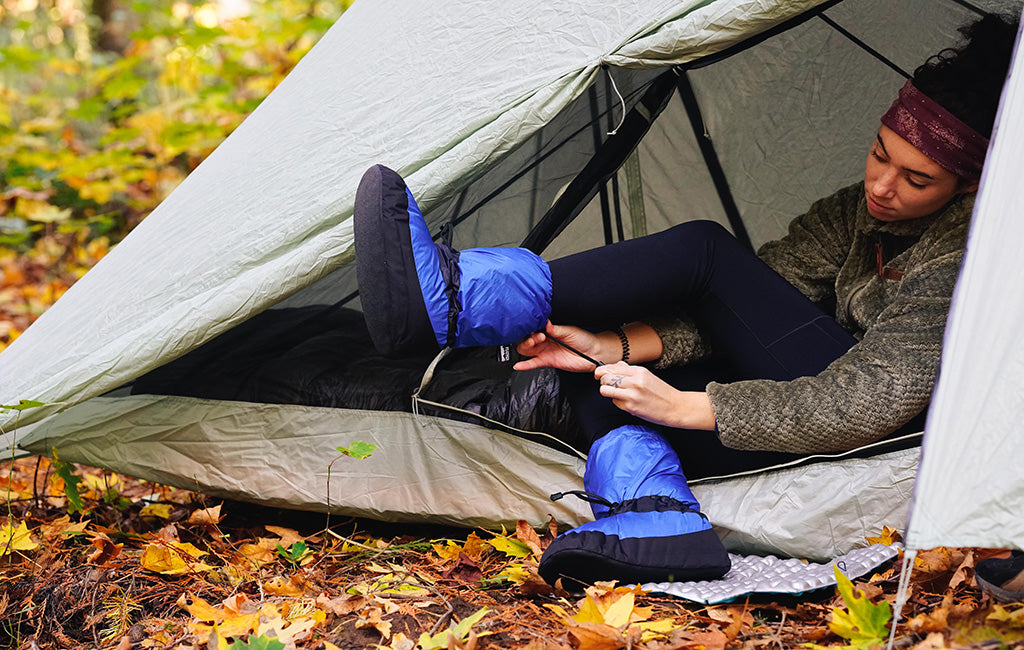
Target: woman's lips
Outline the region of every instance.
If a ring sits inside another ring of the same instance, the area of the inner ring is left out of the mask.
[[[868,206],[872,211],[877,212],[888,213],[893,212],[893,208],[884,206],[875,201],[871,197],[866,195],[866,198]]]

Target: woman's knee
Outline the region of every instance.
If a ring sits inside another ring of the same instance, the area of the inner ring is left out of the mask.
[[[709,220],[693,220],[676,225],[660,233],[666,237],[671,237],[683,242],[700,242],[705,241],[712,242],[724,240],[735,240],[734,236],[723,226],[717,222]]]

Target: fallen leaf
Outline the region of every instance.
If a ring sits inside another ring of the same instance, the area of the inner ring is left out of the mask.
[[[524,520],[518,520],[516,534],[517,538],[527,546],[533,553],[535,557],[539,560],[543,552],[541,545],[541,541],[536,531]]]
[[[852,647],[868,647],[874,644],[884,643],[889,633],[888,623],[892,615],[892,610],[887,602],[874,604],[866,597],[856,595],[852,582],[834,565],[834,571],[837,582],[837,589],[848,609],[834,608],[829,626],[834,633],[848,640]]]
[[[933,632],[928,634],[924,640],[913,646],[911,650],[941,650],[948,647],[942,634],[938,632]]]
[[[267,531],[279,536],[281,538],[276,542],[285,548],[290,548],[295,542],[307,540],[306,538],[301,536],[295,530],[287,528],[269,525],[265,525],[264,527]]]
[[[475,583],[480,581],[483,576],[482,570],[478,564],[470,559],[465,554],[460,552],[457,563],[445,571],[442,575],[448,579],[454,579],[461,582],[468,583]]]
[[[942,593],[947,589],[954,574],[965,560],[965,553],[960,549],[941,547],[934,549],[919,551],[914,562],[914,578],[922,590],[934,593]]]
[[[190,516],[187,523],[194,524],[202,524],[217,525],[223,518],[220,512],[222,504],[213,507],[194,511]]]
[[[672,618],[665,618],[653,621],[645,621],[633,624],[628,630],[632,633],[635,631],[640,631],[640,638],[641,642],[646,643],[653,640],[667,638],[668,634],[679,627]]]
[[[197,559],[207,554],[190,543],[170,542],[148,544],[145,548],[140,563],[143,568],[166,575],[174,575],[200,572],[209,570],[213,568]]]
[[[489,544],[478,536],[475,532],[471,532],[467,537],[465,543],[461,545],[453,540],[443,540],[446,544],[433,544],[432,547],[437,555],[443,559],[451,561],[458,560],[460,553],[463,554],[471,560],[477,562],[482,558],[483,554],[491,548]]]
[[[991,613],[986,618],[987,621],[999,622],[1013,628],[1024,628],[1024,607],[1018,608],[1012,611],[1001,605],[994,605]]]
[[[531,556],[532,552],[529,546],[520,540],[509,538],[503,528],[501,535],[497,535],[492,539],[487,541],[493,548],[509,557],[520,558]]]
[[[306,580],[299,575],[293,574],[287,579],[281,576],[274,577],[264,583],[264,591],[269,594],[274,595],[297,597],[301,597],[305,595],[305,590]]]
[[[98,495],[103,495],[111,488],[118,484],[119,478],[113,474],[97,474],[87,473],[82,476],[84,485]]]
[[[391,634],[391,623],[382,619],[383,611],[377,607],[369,607],[362,611],[359,615],[355,624],[356,629],[374,628],[386,639],[390,638]]]
[[[142,508],[139,514],[142,518],[147,516],[156,517],[163,519],[167,519],[170,517],[173,510],[173,505],[162,503],[156,503],[154,504],[148,504]]]
[[[287,645],[303,640],[308,636],[313,627],[326,620],[326,614],[321,609],[314,609],[309,614],[290,618],[286,620],[281,614],[276,607],[267,602],[259,611],[259,621],[256,633],[260,635],[267,635],[275,637]]]
[[[888,526],[884,526],[878,536],[868,536],[864,539],[870,544],[881,544],[889,546],[901,541],[902,537],[900,533],[897,529]]]
[[[962,584],[967,584],[969,585],[974,583],[974,573],[975,559],[973,551],[968,551],[965,555],[963,560],[954,572],[946,591],[953,591]]]
[[[200,597],[187,593],[183,593],[178,599],[176,604],[200,621],[216,622],[223,619],[223,611],[210,605],[209,603]]]
[[[71,522],[69,515],[65,515],[49,523],[43,524],[38,528],[38,532],[42,535],[43,539],[48,539],[58,535],[70,536],[85,533],[89,524],[89,520],[84,520],[80,522]]]
[[[416,646],[416,642],[408,638],[405,634],[398,632],[393,637],[389,646],[380,646],[386,650],[413,650]],[[340,650],[337,646],[325,643],[325,650]]]
[[[715,626],[707,630],[702,631],[678,630],[673,632],[668,642],[669,647],[702,650],[724,650],[728,643],[727,635]]]
[[[31,535],[26,524],[23,520],[16,528],[9,521],[0,527],[0,556],[7,555],[14,551],[26,551],[38,548],[38,544],[31,539]]]
[[[90,539],[90,543],[97,548],[87,558],[87,562],[102,566],[120,554],[123,548],[123,544],[115,544],[103,533],[98,533]]]
[[[599,623],[577,623],[569,626],[568,632],[577,640],[579,650],[615,650],[626,647],[626,639],[620,631],[610,626]]]
[[[372,600],[368,597],[363,595],[347,595],[331,598],[322,593],[316,598],[315,602],[317,606],[330,612],[338,616],[345,616],[366,606]]]

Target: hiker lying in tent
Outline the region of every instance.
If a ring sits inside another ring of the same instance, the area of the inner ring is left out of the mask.
[[[900,90],[869,145],[864,180],[820,200],[790,224],[788,235],[752,254],[716,222],[691,221],[662,232],[547,262],[526,249],[497,248],[456,251],[433,241],[411,193],[397,173],[378,165],[365,173],[356,197],[355,228],[358,276],[365,318],[377,348],[392,356],[432,347],[518,344],[518,371],[550,366],[565,371],[564,385],[590,446],[582,496],[591,502],[596,520],[563,534],[545,551],[540,574],[549,581],[565,576],[586,582],[603,579],[637,582],[717,578],[729,570],[729,558],[687,486],[684,471],[727,472],[767,466],[798,453],[846,450],[907,430],[920,431],[937,372],[945,322],[1016,29],[1008,21],[989,16],[961,30],[969,42],[930,58]]]

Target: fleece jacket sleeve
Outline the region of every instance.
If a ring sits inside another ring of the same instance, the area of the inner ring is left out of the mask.
[[[910,420],[928,404],[936,376],[946,319],[966,240],[967,219],[954,215],[936,222],[922,237],[908,257],[904,276],[894,298],[881,312],[862,340],[818,375],[782,382],[759,380],[709,384],[707,390],[715,410],[720,438],[726,446],[744,449],[762,449],[802,453],[844,450],[881,439]]]

